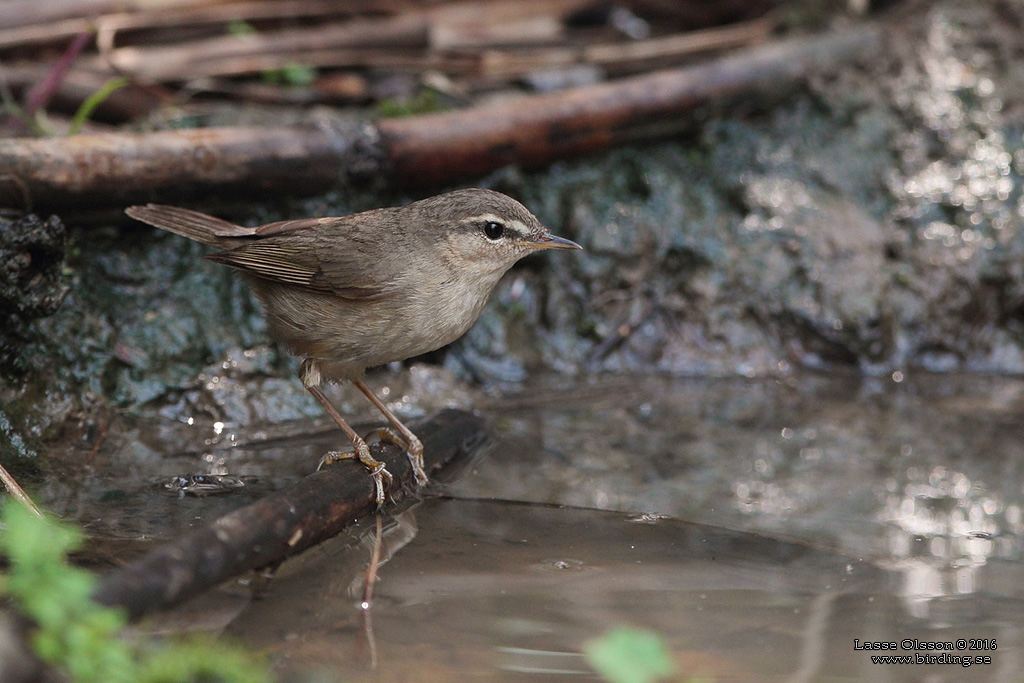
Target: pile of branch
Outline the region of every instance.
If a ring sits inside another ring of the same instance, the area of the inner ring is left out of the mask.
[[[237,192],[249,197],[260,191],[317,193],[343,182],[356,182],[371,177],[397,185],[416,186],[440,185],[514,163],[532,167],[614,145],[678,133],[692,125],[691,111],[710,104],[769,102],[815,73],[842,68],[878,52],[884,39],[880,28],[866,26],[834,35],[786,40],[746,49],[712,61],[559,92],[527,96],[511,101],[419,116],[313,127],[234,128],[164,131],[145,134],[116,133],[78,136],[68,139],[0,139],[0,206],[34,210],[87,205],[121,205],[155,200],[170,201]]]
[[[0,209],[31,211],[152,201],[189,201],[212,193],[313,193],[370,178],[390,185],[439,187],[510,164],[531,167],[625,143],[676,134],[692,126],[694,110],[769,104],[816,72],[841,69],[878,52],[885,38],[878,27],[865,24],[829,34],[768,40],[775,0],[674,1],[632,0],[612,4],[591,0],[172,0],[10,0],[0,8],[0,91],[10,112],[25,102],[14,123],[32,121],[35,112],[62,102],[73,109],[115,75],[128,85],[109,95],[94,112],[111,120],[133,119],[165,103],[178,103],[198,94],[296,102],[393,98],[396,80],[441,95],[450,110],[417,116],[317,118],[315,125],[224,128],[78,135],[63,140],[17,137],[0,114]],[[306,85],[262,82],[259,77],[310,68]],[[481,92],[495,87],[518,92],[480,105]]]
[[[181,90],[284,101],[364,102],[387,94],[387,87],[375,87],[393,73],[411,74],[457,97],[528,80],[536,87],[550,88],[569,82],[627,74],[678,64],[701,54],[761,42],[768,36],[773,21],[766,16],[775,0],[734,0],[716,3],[639,0],[610,5],[592,0],[453,0],[371,2],[367,0],[167,0],[157,3],[104,0],[10,0],[0,4],[0,68],[8,89],[19,93],[43,81],[61,51],[83,38],[85,42],[54,95],[57,105],[70,106],[114,76],[126,77],[133,85],[97,113],[111,121],[135,117]],[[278,74],[296,66],[317,69],[307,84],[268,84],[255,77]]]

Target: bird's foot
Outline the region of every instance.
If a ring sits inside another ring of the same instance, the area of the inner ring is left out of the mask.
[[[425,462],[423,456],[423,450],[422,445],[417,438],[414,443],[410,444],[400,435],[392,429],[385,427],[377,430],[376,434],[379,439],[397,445],[405,450],[409,459],[417,485],[422,487],[428,483],[429,479],[425,471]]]
[[[342,460],[357,459],[368,469],[375,486],[375,498],[378,506],[383,505],[386,499],[385,490],[390,487],[394,477],[387,471],[385,463],[372,457],[365,442],[360,449],[345,451],[329,451],[321,459],[316,471],[320,471],[321,467],[328,466]]]

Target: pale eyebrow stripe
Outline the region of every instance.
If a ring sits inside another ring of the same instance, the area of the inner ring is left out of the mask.
[[[492,213],[487,213],[470,217],[463,220],[462,222],[466,223],[483,221],[494,222],[504,225],[506,224],[506,220]]]

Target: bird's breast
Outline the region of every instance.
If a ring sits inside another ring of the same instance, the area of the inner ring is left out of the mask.
[[[256,291],[264,306],[271,335],[298,356],[319,359],[334,379],[358,376],[366,368],[402,360],[435,350],[461,337],[477,319],[486,303],[493,285],[472,288],[455,280],[441,281],[415,287],[398,288],[381,297],[369,299],[349,299],[330,294],[276,284],[254,283]]]

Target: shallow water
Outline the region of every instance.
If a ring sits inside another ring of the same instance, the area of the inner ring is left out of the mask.
[[[363,579],[338,559],[342,553],[328,545],[309,554],[278,578],[269,598],[248,604],[226,629],[227,634],[270,650],[286,679],[309,666],[350,679],[449,680],[499,675],[515,679],[530,674],[553,678],[593,674],[580,652],[584,643],[617,625],[628,624],[660,632],[686,675],[747,680],[877,676],[881,667],[894,679],[922,677],[921,668],[872,665],[869,652],[854,650],[854,639],[941,641],[986,638],[1000,647],[996,652],[952,652],[993,657],[987,674],[1016,675],[1020,661],[1019,599],[1004,600],[991,593],[948,597],[931,616],[916,616],[901,595],[900,575],[808,546],[680,522],[588,510],[458,499],[432,499],[405,517],[386,542],[393,558],[382,567],[367,625],[357,608]],[[925,673],[958,681],[963,667],[933,665]]]
[[[278,662],[312,661],[355,678],[450,680],[488,674],[565,676],[594,673],[580,653],[583,643],[620,624],[642,625],[662,633],[686,673],[708,675],[786,674],[795,664],[823,672],[843,669],[822,666],[826,649],[819,633],[804,647],[800,643],[818,621],[830,619],[838,604],[859,597],[866,613],[886,608],[870,601],[869,593],[885,587],[890,580],[884,571],[802,546],[725,532],[683,522],[578,509],[461,499],[430,499],[400,520],[419,529],[381,569],[368,628],[353,608],[362,592],[359,576],[351,586],[336,573],[337,562],[330,549],[311,553],[275,583],[274,598],[249,604],[226,630],[232,636],[273,649]],[[369,670],[375,655],[378,669]]]
[[[873,377],[805,375],[758,381],[636,378],[531,387],[513,398],[470,397],[493,425],[492,444],[425,492],[423,502],[384,523],[385,558],[369,611],[358,608],[375,520],[290,562],[271,579],[248,578],[146,627],[212,629],[267,650],[282,676],[434,680],[497,675],[516,679],[530,672],[556,678],[592,673],[580,652],[583,644],[616,624],[640,626],[661,632],[685,674],[745,679],[885,676],[894,679],[959,680],[962,676],[1013,677],[1022,665],[1024,483],[1024,380],[991,377],[926,375]],[[169,537],[301,477],[338,438],[323,421],[285,424],[278,439],[270,428],[191,447],[192,427],[136,421],[123,424],[79,477],[50,478],[44,503],[82,521],[98,537],[136,540]],[[856,650],[853,642],[995,640],[996,651],[953,651],[952,655],[990,656],[993,663],[964,669],[962,664],[872,665],[870,651]],[[238,475],[247,486],[221,495],[181,498],[158,487],[162,477],[199,471]]]

